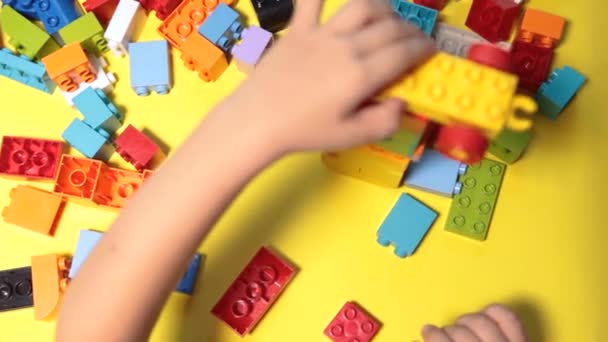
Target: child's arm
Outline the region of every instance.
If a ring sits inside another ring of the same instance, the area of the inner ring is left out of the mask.
[[[230,97],[211,112],[183,145],[144,186],[130,202],[90,255],[69,287],[59,314],[57,336],[60,341],[110,341],[143,340],[147,338],[163,305],[199,244],[238,193],[258,172],[287,153],[296,151],[343,148],[383,138],[397,130],[403,105],[397,100],[370,101],[380,90],[415,65],[434,53],[434,44],[415,28],[404,23],[394,15],[385,0],[352,0],[324,25],[317,23],[323,0],[298,1],[290,31],[269,53],[251,77]]]

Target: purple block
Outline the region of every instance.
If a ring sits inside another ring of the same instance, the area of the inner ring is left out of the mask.
[[[272,44],[273,34],[257,26],[253,26],[244,29],[242,33],[242,40],[239,44],[234,46],[231,51],[232,55],[237,62],[237,66],[242,72],[247,73],[251,72],[261,58],[267,48]]]

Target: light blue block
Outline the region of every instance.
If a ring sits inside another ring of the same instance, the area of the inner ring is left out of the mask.
[[[50,80],[44,67],[41,63],[32,61],[25,56],[17,56],[7,49],[0,49],[0,75],[4,76],[31,87],[51,94],[54,92],[56,85]]]
[[[114,133],[121,125],[121,121],[122,115],[102,90],[96,89],[89,87],[73,98],[73,104],[84,116],[83,122],[95,130],[100,129],[100,128],[107,132]]]
[[[395,246],[395,254],[401,258],[412,255],[436,219],[437,215],[434,211],[408,194],[402,194],[397,201],[387,216],[377,232],[377,241],[380,245],[385,246],[391,244]]]
[[[82,265],[99,240],[100,240],[104,233],[90,230],[80,230],[79,237],[77,244],[76,249],[73,256],[70,270],[68,276],[72,279],[75,277],[79,269]]]
[[[423,32],[430,37],[433,31],[438,15],[438,11],[403,0],[391,0],[390,4],[393,9],[401,18],[418,27]]]
[[[236,40],[240,40],[243,28],[241,19],[239,13],[229,6],[221,2],[218,5],[209,16],[199,27],[198,32],[204,37],[212,43],[216,45],[226,52],[228,52],[234,44]]]
[[[102,150],[110,138],[110,134],[101,129],[96,131],[82,121],[76,118],[70,124],[62,134],[62,138],[74,148],[88,158],[94,158],[103,154]]]
[[[467,165],[449,158],[431,149],[427,149],[419,161],[410,163],[406,172],[404,179],[404,183],[408,186],[438,194],[443,196],[450,197],[461,192],[462,184],[458,182],[458,176],[465,173]]]
[[[561,69],[554,70],[547,81],[543,83],[537,92],[536,97],[539,107],[539,111],[552,119],[556,119],[570,102],[586,81],[586,77],[569,66],[566,66]]]
[[[171,86],[170,73],[169,48],[167,41],[163,40],[154,41],[131,43],[129,45],[130,80],[131,86],[138,96],[146,96],[150,94],[150,91],[154,91],[160,95],[168,94]]]
[[[202,261],[202,254],[196,254],[193,258],[186,271],[184,275],[179,282],[175,290],[175,291],[190,295],[193,294],[198,272]]]

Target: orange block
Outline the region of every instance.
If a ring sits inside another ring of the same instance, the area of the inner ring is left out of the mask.
[[[104,163],[98,160],[84,158],[80,158],[64,154],[61,158],[58,171],[56,177],[54,192],[59,193],[63,195],[90,200],[92,199],[99,180],[101,170]]]
[[[75,91],[80,83],[85,82],[90,83],[96,80],[97,76],[95,70],[91,64],[86,54],[78,41],[65,46],[49,55],[41,59],[47,71],[49,76],[62,90],[70,92]]]
[[[40,320],[50,317],[56,311],[63,294],[69,283],[68,274],[71,264],[71,258],[60,256],[56,254],[48,254],[50,255],[34,256],[31,259],[32,284],[35,319]]]
[[[190,70],[196,70],[198,73],[200,78],[207,82],[214,81],[224,72],[228,65],[226,57],[223,51],[212,43],[199,34],[192,34],[185,39],[181,47],[182,53],[181,57],[186,67]]]
[[[530,43],[535,43],[543,47],[552,48],[560,41],[565,27],[566,22],[565,18],[535,9],[526,9],[520,28],[520,31],[518,35],[518,40]]]
[[[27,186],[20,185],[10,191],[11,204],[2,210],[2,215],[6,223],[11,223],[38,233],[53,236],[58,221],[64,204],[62,196],[44,191],[39,189]]]
[[[117,208],[123,208],[129,200],[143,183],[145,174],[134,171],[130,171],[107,167],[103,167],[95,193],[93,200],[96,204]]]

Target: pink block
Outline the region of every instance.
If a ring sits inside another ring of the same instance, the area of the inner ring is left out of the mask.
[[[272,33],[257,26],[251,26],[251,27],[244,29],[242,33],[242,39],[240,43],[232,48],[231,53],[237,63],[237,67],[244,73],[248,73],[252,71],[260,60],[266,49],[272,45],[273,37]]]

